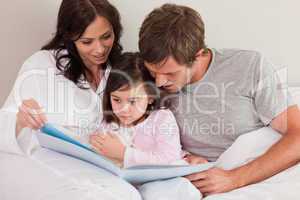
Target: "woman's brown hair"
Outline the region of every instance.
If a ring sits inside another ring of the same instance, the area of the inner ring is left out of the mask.
[[[120,43],[120,39],[122,31],[122,27],[120,21],[120,16],[118,10],[106,0],[63,0],[60,7],[58,15],[56,31],[55,35],[49,43],[42,47],[42,50],[55,50],[56,68],[68,79],[75,83],[78,87],[83,88],[83,84],[87,79],[87,74],[89,71],[83,62],[77,51],[74,41],[80,38],[86,29],[95,19],[98,16],[104,17],[109,21],[113,28],[115,40],[107,62],[113,65],[116,59],[121,55],[122,47]],[[105,69],[108,63],[104,63],[103,68]],[[83,75],[84,79],[81,79]]]

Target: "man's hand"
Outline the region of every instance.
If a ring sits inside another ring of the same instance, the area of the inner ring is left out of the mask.
[[[125,151],[126,147],[125,146],[120,140],[118,136],[114,134],[109,133],[107,134],[92,134],[90,137],[90,143],[93,147],[95,151],[104,156],[109,158],[116,159],[122,162],[123,162],[124,158]]]
[[[218,168],[211,168],[211,169],[201,172],[189,175],[185,177],[185,178],[189,179],[194,186],[205,196],[211,195],[213,194],[227,192],[240,187],[238,179],[235,174],[234,171],[230,170],[225,170]]]

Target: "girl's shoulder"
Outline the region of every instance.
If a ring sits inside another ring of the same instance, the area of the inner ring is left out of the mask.
[[[150,119],[156,121],[162,122],[166,121],[170,121],[175,120],[175,117],[173,113],[170,109],[166,108],[160,108],[156,110],[151,112],[149,116],[147,117]]]
[[[175,134],[173,133],[178,133],[179,128],[178,127],[175,117],[171,111],[172,110],[166,109],[159,109],[152,112],[145,121],[140,124],[139,127],[147,127],[142,130],[144,131],[148,131],[153,135],[157,135],[158,133],[165,132],[165,133],[169,132]]]

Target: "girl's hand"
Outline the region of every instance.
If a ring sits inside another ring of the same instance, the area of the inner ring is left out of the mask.
[[[203,157],[192,154],[187,154],[183,159],[189,163],[189,164],[194,165],[200,164],[203,163],[207,163],[208,161],[204,158]]]
[[[116,159],[120,161],[121,162],[123,162],[124,158],[125,151],[126,147],[125,146],[120,140],[118,136],[114,134],[109,133],[107,134],[94,134],[90,136],[89,141],[90,143],[93,147],[95,151],[102,155],[112,159]]]
[[[40,106],[34,99],[30,99],[28,100],[24,100],[19,108],[19,110],[17,114],[16,127],[16,131],[17,137],[21,130],[26,127],[36,130],[40,129],[47,121],[47,120],[42,108]]]

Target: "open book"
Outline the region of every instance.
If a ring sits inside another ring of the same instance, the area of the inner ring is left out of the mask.
[[[167,179],[176,177],[183,176],[197,172],[203,171],[213,167],[213,163],[208,163],[196,165],[145,165],[137,166],[126,168],[121,168],[116,165],[111,161],[95,152],[87,145],[69,136],[65,133],[71,130],[55,125],[47,124],[41,128],[41,132],[37,132],[37,137],[41,146],[64,154],[77,158],[95,165],[108,171],[122,178],[131,183],[139,184],[151,181]]]

